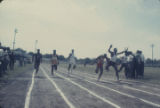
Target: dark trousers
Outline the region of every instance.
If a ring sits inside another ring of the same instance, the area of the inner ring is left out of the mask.
[[[140,67],[140,76],[142,76],[143,78],[144,74],[144,62],[141,62]]]
[[[129,64],[129,68],[131,72],[131,76],[130,77],[134,79],[136,78],[136,64],[134,62],[130,62]]]
[[[135,75],[137,79],[139,75],[140,77],[141,69],[141,65],[137,63],[136,66],[136,72]]]
[[[14,61],[10,61],[9,65],[10,69],[10,70],[14,70]]]
[[[40,63],[35,63],[34,66],[35,70],[36,68],[36,73],[38,73],[39,69]]]
[[[69,64],[69,66],[68,66],[68,71],[71,69],[71,66],[74,69],[76,68],[76,65]],[[73,66],[73,67],[72,66]]]
[[[3,72],[1,63],[0,66],[0,77],[2,77],[2,72]]]
[[[130,73],[129,68],[127,63],[122,63],[120,68],[119,71],[120,73],[124,67],[125,71],[124,70],[125,74],[125,77],[128,78],[129,76],[129,71]]]

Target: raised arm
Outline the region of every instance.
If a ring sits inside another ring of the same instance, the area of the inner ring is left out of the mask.
[[[112,52],[111,50],[112,46],[111,44],[108,50],[109,53],[113,53]]]
[[[117,53],[117,55],[119,55],[124,53],[129,50],[128,49],[127,47],[124,51]]]

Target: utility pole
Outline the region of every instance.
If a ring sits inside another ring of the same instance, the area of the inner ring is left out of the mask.
[[[16,28],[15,31],[13,32],[15,32],[14,36],[13,45],[13,50],[14,52],[16,38],[16,33],[17,35],[18,31]]]
[[[35,54],[37,49],[38,40],[35,40]]]
[[[154,44],[151,45],[152,51],[152,67],[153,65],[154,53]]]

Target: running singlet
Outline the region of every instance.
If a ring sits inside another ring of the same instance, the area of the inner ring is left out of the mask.
[[[52,65],[57,65],[58,63],[58,59],[57,55],[53,55],[51,61]]]
[[[98,67],[104,66],[103,65],[104,61],[103,58],[99,58],[97,61],[97,63]]]
[[[111,58],[111,60],[112,62],[116,62],[117,60],[117,55],[114,54]]]
[[[72,54],[69,59],[69,63],[72,64],[76,65],[74,64],[76,64],[76,60],[75,59],[74,54]]]

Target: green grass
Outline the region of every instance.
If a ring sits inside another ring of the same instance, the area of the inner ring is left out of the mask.
[[[8,70],[5,75],[2,76],[4,77],[0,77],[0,89],[4,84],[4,83],[8,81],[10,79],[14,78],[20,74],[26,71],[27,70],[31,69],[32,68],[32,64],[27,64],[26,66],[22,67],[20,67],[16,65],[14,70]]]

